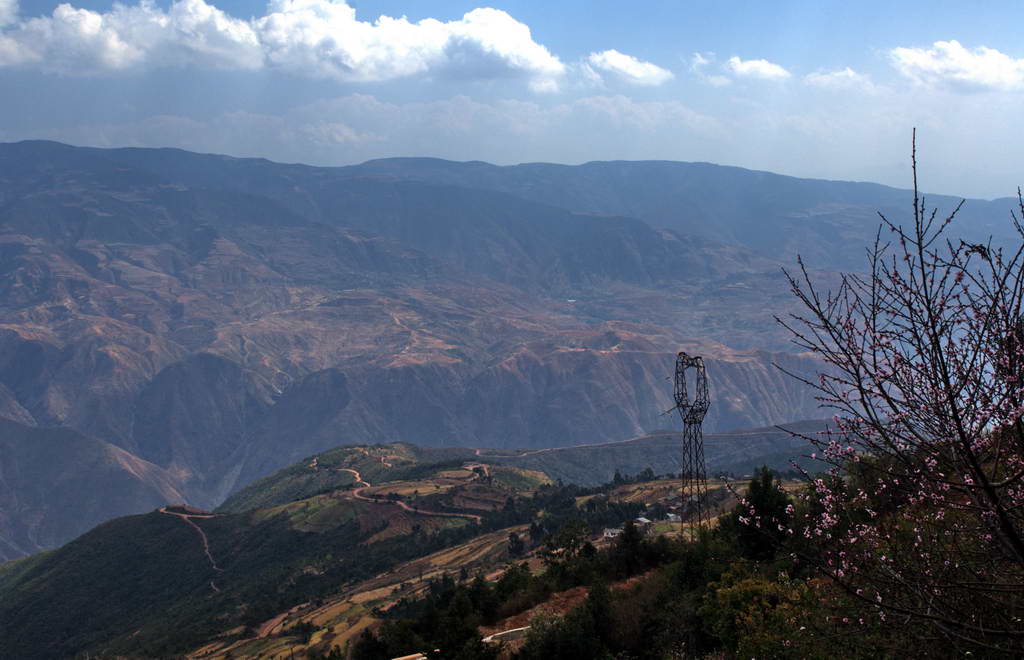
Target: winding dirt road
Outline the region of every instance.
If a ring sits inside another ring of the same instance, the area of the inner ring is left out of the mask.
[[[421,515],[437,517],[454,517],[472,519],[478,524],[482,524],[482,516],[474,514],[440,511],[415,508],[403,501],[399,500],[394,501],[385,499],[379,499],[364,495],[363,491],[367,488],[371,487],[371,484],[363,479],[358,471],[350,468],[341,468],[345,471],[350,472],[354,475],[356,483],[364,485],[357,488],[352,491],[352,496],[357,499],[368,502],[381,503],[389,503],[394,504],[408,512]]]
[[[206,519],[219,517],[219,514],[205,513],[186,513],[167,510],[168,506],[162,506],[157,510],[161,513],[172,516],[178,517],[197,531],[200,537],[204,553],[205,553],[212,568],[219,573],[224,571],[217,565],[210,551],[208,539],[204,531],[195,523],[190,518]],[[210,585],[213,590],[218,593],[221,591],[211,579]]]
[[[363,484],[363,487],[370,487],[369,483],[362,479],[361,474],[357,470],[349,468],[341,468],[340,471],[344,471],[349,472],[353,474],[355,478],[355,483],[359,484]],[[363,490],[361,488],[357,490]],[[360,497],[359,499],[365,499]]]

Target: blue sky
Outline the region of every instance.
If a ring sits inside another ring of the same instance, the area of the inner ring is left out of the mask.
[[[310,0],[274,0],[268,4],[227,0],[186,0],[113,3],[87,0],[61,5],[40,0],[0,1],[0,141],[41,138],[99,146],[165,146],[319,164],[347,164],[377,157],[419,155],[502,163],[626,159],[701,160],[812,177],[864,180],[907,186],[910,128],[918,126],[925,189],[982,198],[1013,194],[1024,179],[1019,163],[1024,141],[1019,127],[1024,89],[1024,44],[1015,32],[1024,16],[1020,3],[968,3],[776,2],[499,2],[495,3]]]

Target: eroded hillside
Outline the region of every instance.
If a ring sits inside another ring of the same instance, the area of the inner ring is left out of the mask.
[[[757,426],[816,416],[816,402],[772,364],[811,374],[816,363],[791,353],[772,316],[791,303],[777,262],[746,247],[678,233],[617,215],[583,213],[462,181],[426,181],[364,169],[310,168],[165,150],[98,150],[31,142],[0,146],[0,415],[32,428],[64,427],[123,450],[154,469],[138,474],[150,490],[170,487],[192,505],[210,508],[249,482],[312,453],[344,443],[390,442],[492,448],[541,448],[620,440],[667,426],[661,414],[672,405],[665,379],[680,348],[707,357],[715,402],[706,423],[708,430]],[[22,512],[11,508],[1,533],[11,546]]]

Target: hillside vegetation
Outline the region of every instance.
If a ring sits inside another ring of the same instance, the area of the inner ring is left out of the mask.
[[[0,646],[14,658],[68,657],[87,651],[167,658],[214,639],[228,640],[220,645],[265,638],[262,627],[292,607],[345,621],[354,614],[336,603],[329,612],[319,607],[348,600],[355,594],[393,591],[397,579],[416,582],[465,566],[497,566],[509,557],[509,534],[526,534],[531,524],[553,526],[576,509],[576,495],[587,493],[574,486],[555,486],[541,473],[457,458],[463,451],[395,445],[338,449],[286,469],[240,493],[215,514],[188,507],[162,507],[155,512],[112,520],[54,551],[3,565],[0,571]],[[635,516],[641,504],[607,505],[587,509],[585,516],[593,525],[616,524]]]

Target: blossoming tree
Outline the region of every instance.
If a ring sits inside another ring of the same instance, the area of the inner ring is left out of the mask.
[[[928,210],[918,192],[915,142],[913,153],[914,191],[912,225],[904,227],[883,217],[865,275],[846,274],[837,288],[825,292],[816,287],[804,264],[788,278],[804,312],[779,320],[792,332],[796,345],[819,356],[826,366],[815,380],[802,379],[817,390],[821,403],[834,411],[834,428],[812,439],[828,469],[814,480],[788,531],[801,554],[859,604],[851,623],[914,622],[920,635],[960,648],[1013,653],[1024,651],[1024,337],[1024,230],[1016,213],[1010,218],[1018,240],[1004,245],[971,243],[952,238],[950,228],[963,202],[945,216]]]

